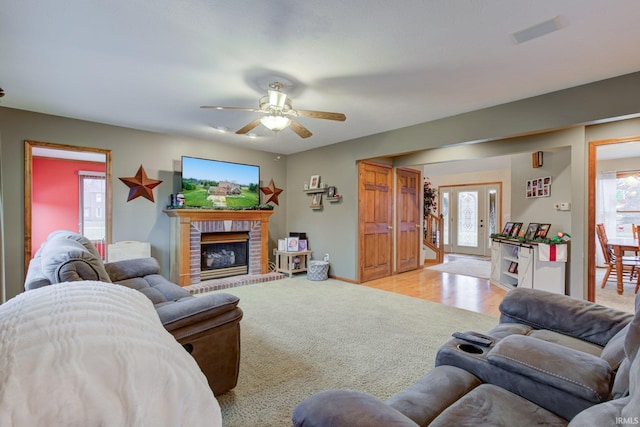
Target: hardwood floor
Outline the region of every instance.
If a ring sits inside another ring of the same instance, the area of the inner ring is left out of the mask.
[[[423,299],[477,312],[499,316],[498,306],[507,292],[503,289],[490,284],[490,280],[456,274],[445,273],[427,269],[423,267],[415,270],[363,283],[361,285]]]

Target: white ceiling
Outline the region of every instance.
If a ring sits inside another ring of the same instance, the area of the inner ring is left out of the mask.
[[[7,94],[0,102],[2,106],[178,135],[185,135],[265,151],[288,154],[608,78],[640,70],[640,1],[634,0],[386,0],[239,0],[219,2],[208,0],[3,0],[0,9],[0,86]],[[259,116],[255,113],[199,109],[204,104],[254,108],[271,81],[282,81],[296,108],[346,113],[347,122],[302,118],[298,120],[315,135],[303,141],[289,129],[275,134],[259,125],[256,140],[232,133]],[[555,17],[560,30],[518,45],[510,34]],[[232,132],[220,133],[215,127],[228,127]]]

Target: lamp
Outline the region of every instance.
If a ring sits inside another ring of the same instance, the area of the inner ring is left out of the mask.
[[[260,121],[264,126],[273,131],[277,132],[286,128],[290,125],[291,121],[288,117],[280,115],[266,115],[261,118]]]

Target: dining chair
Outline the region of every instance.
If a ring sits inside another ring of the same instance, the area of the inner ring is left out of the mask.
[[[632,224],[632,228],[634,236],[634,238],[638,243],[638,249],[636,250],[636,254],[640,254],[640,241],[638,238],[638,227],[635,226],[635,224]],[[638,267],[635,272],[637,276],[637,280],[634,293],[637,294],[639,289],[640,289],[640,263],[639,261],[638,266]],[[635,257],[640,260],[640,256]]]
[[[633,238],[637,240],[638,238],[638,229],[640,226],[638,226],[632,223],[631,226]],[[633,255],[638,256],[640,256],[640,249],[635,249],[637,250],[633,251]],[[639,278],[640,280],[640,275]]]
[[[612,247],[608,245],[608,240],[605,229],[604,224],[596,224],[596,229],[597,235],[602,251],[605,262],[606,271],[600,288],[604,288],[612,272],[617,274],[616,267],[616,259]],[[624,273],[628,273],[630,282],[639,260],[639,258],[634,256],[632,257],[622,257],[623,279],[624,277]],[[636,293],[640,285],[640,276],[636,284]]]

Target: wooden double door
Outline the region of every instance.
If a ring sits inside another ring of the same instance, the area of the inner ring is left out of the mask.
[[[420,260],[421,226],[420,192],[421,186],[420,171],[402,168],[394,169],[389,165],[364,161],[359,164],[359,282],[363,282],[418,268]]]

